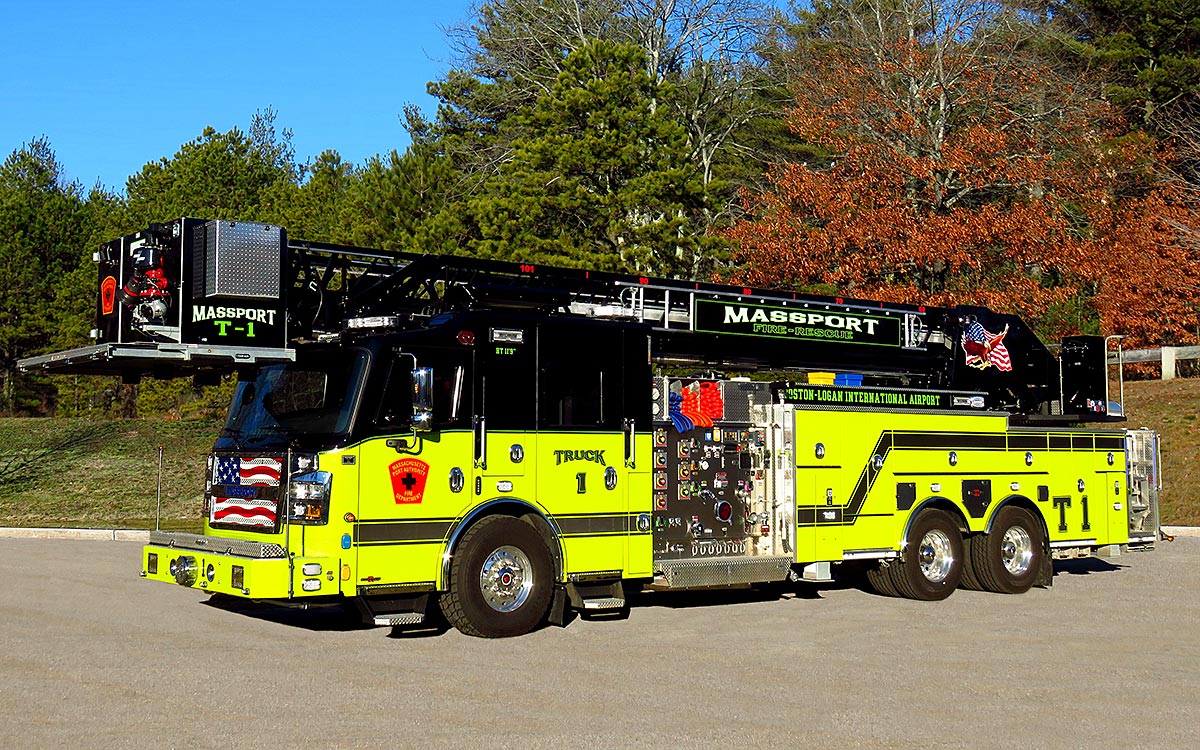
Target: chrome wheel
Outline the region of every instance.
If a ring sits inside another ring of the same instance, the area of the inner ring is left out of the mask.
[[[521,607],[528,598],[534,584],[534,577],[531,562],[523,551],[515,547],[506,545],[495,549],[485,560],[479,573],[479,586],[485,602],[494,610],[505,613],[511,612]]]
[[[925,578],[932,583],[940,583],[948,578],[955,564],[954,548],[948,535],[940,529],[934,528],[925,533],[918,547],[918,555],[921,571]]]
[[[1029,533],[1020,526],[1011,526],[1004,532],[1000,545],[1000,558],[1003,565],[1008,572],[1014,576],[1021,576],[1030,570],[1034,557],[1034,545]]]

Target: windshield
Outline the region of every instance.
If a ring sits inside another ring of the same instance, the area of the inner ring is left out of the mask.
[[[366,352],[341,350],[307,354],[293,363],[264,367],[248,379],[238,380],[227,419],[218,441],[218,447],[250,448],[289,443],[297,437],[308,443],[336,438],[349,432],[362,383],[367,360]]]

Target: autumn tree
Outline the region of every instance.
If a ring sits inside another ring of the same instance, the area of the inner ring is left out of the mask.
[[[834,155],[824,164],[791,163],[772,172],[772,190],[749,201],[756,218],[736,225],[729,236],[738,243],[746,281],[932,304],[978,303],[1027,315],[1048,335],[1102,327],[1154,340],[1185,335],[1196,311],[1188,311],[1178,277],[1161,273],[1166,266],[1190,274],[1196,259],[1176,252],[1168,217],[1179,209],[1178,197],[1160,183],[1153,143],[1141,136],[1126,136],[1119,118],[1096,95],[1096,87],[1039,56],[1032,29],[1005,4],[954,0],[829,0],[803,15],[790,75],[797,102],[789,117],[793,131]],[[1147,293],[1163,304],[1147,306]]]

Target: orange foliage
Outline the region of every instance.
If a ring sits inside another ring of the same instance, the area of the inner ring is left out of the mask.
[[[1200,261],[1177,243],[1171,227],[1187,209],[1174,188],[1156,178],[1156,145],[1141,137],[1119,137],[1121,125],[1101,101],[1089,101],[1051,71],[1029,64],[998,69],[968,60],[945,62],[953,50],[943,50],[939,60],[908,42],[897,42],[890,53],[868,64],[849,47],[811,53],[796,76],[797,102],[789,121],[795,133],[837,155],[829,166],[782,165],[769,174],[770,191],[745,198],[750,218],[737,223],[727,233],[738,249],[739,281],[754,285],[837,291],[848,296],[937,305],[979,304],[1024,316],[1050,337],[1075,333],[1096,314],[1103,332],[1130,335],[1127,346],[1194,341],[1198,322],[1194,282]],[[926,70],[958,64],[953,84],[914,86]]]

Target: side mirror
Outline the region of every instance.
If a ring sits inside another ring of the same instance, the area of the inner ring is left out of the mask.
[[[412,423],[414,431],[422,432],[431,430],[433,418],[433,369],[428,367],[420,367],[412,370],[413,418]]]

